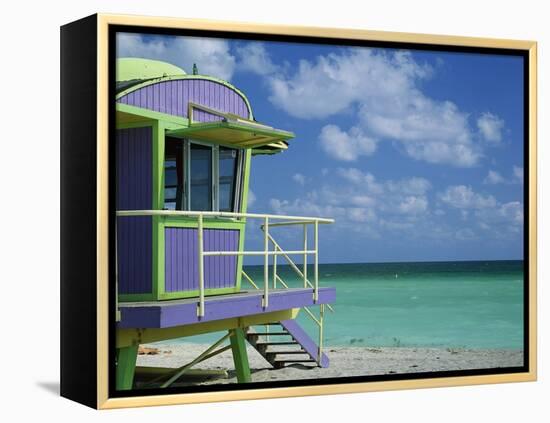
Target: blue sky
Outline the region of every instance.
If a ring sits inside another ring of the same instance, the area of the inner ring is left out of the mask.
[[[363,262],[497,259],[521,259],[523,255],[523,65],[520,57],[456,53],[337,47],[333,46],[234,40],[119,34],[118,57],[142,57],[172,62],[190,73],[194,62],[200,73],[227,79],[247,94],[257,121],[296,133],[287,152],[273,156],[256,156],[253,160],[249,211],[336,218],[335,225],[321,227],[321,262]],[[300,232],[283,231],[280,235],[283,247],[293,248]],[[250,248],[259,248],[259,234],[255,227],[247,233]]]

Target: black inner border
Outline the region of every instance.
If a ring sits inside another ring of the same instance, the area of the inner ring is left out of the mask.
[[[116,33],[123,32],[157,35],[173,35],[235,39],[240,40],[275,41],[308,44],[320,44],[346,46],[372,47],[417,50],[516,56],[523,57],[523,89],[524,165],[524,214],[527,218],[524,222],[524,344],[524,365],[517,367],[397,374],[265,382],[241,384],[196,386],[172,388],[144,389],[134,389],[126,391],[117,391],[115,385],[115,338],[116,334],[115,311],[115,285],[109,282],[109,350],[108,354],[109,364],[109,398],[209,392],[218,392],[267,388],[291,387],[329,385],[348,383],[409,380],[518,373],[529,372],[529,208],[529,54],[528,50],[479,47],[448,46],[418,43],[359,40],[349,39],[266,34],[229,31],[182,29],[117,25],[109,25],[108,29],[109,127],[109,141],[115,139],[116,129],[115,121],[116,65]],[[115,228],[116,183],[115,178],[116,150],[114,142],[108,142],[109,156],[109,228]],[[109,281],[115,280],[115,260],[109,259]],[[114,251],[115,241],[114,231],[109,231],[109,251]]]

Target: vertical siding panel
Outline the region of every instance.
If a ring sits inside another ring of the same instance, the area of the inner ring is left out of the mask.
[[[215,257],[218,259],[213,263],[214,271],[214,279],[213,284],[216,288],[220,288],[220,272],[222,265],[224,257]],[[214,249],[217,251],[221,251],[220,244],[220,233],[224,230],[215,230],[211,232],[214,239]]]
[[[188,81],[182,81],[182,86],[184,93],[182,102],[183,112],[183,116],[189,118],[188,113],[188,109],[187,104],[191,101],[190,92],[190,85]]]
[[[191,229],[192,241],[192,251],[191,255],[192,259],[192,270],[193,268],[191,283],[191,289],[198,289],[198,253],[197,249],[198,241],[198,229]]]
[[[214,98],[214,102],[212,103],[212,107],[221,110],[223,110],[220,104],[221,94],[221,86],[222,85],[218,84],[212,87],[215,93]]]
[[[227,268],[228,272],[226,282],[227,285],[231,285],[231,281],[234,280],[236,272],[236,264],[237,256],[232,256],[227,264]],[[234,248],[234,244],[232,240],[238,235],[239,231],[228,231],[227,237],[228,239],[228,244],[227,248],[232,251],[236,251],[239,249]]]
[[[183,290],[183,285],[184,281],[183,276],[183,271],[184,261],[181,259],[184,257],[183,250],[183,239],[182,234],[178,232],[177,228],[171,228],[175,235],[173,244],[174,254],[173,252],[174,261],[172,265],[174,272],[177,276],[173,283],[172,290],[175,291],[179,291]]]
[[[193,102],[198,103],[199,101],[199,87],[197,83],[197,80],[192,80],[192,85],[193,89],[192,100]],[[200,117],[199,114],[195,115],[196,112],[194,112],[194,113],[193,119],[200,120],[199,117]]]
[[[182,87],[181,80],[176,80],[173,84],[176,90],[174,99],[175,103],[174,112],[173,114],[177,116],[181,116],[182,114],[181,106],[183,102],[182,101]]]
[[[237,94],[233,91],[231,93],[232,106],[231,104],[232,113],[239,114],[238,111],[239,106],[238,105],[238,98]]]
[[[216,287],[223,287],[223,270],[226,257],[220,256],[216,264]],[[219,252],[224,250],[223,245],[223,234],[224,230],[220,229],[215,231],[216,244],[216,248]]]
[[[202,105],[205,105],[205,87],[204,80],[198,80],[197,83],[198,83],[199,91],[199,98],[198,103]],[[200,112],[200,120],[204,122],[205,117],[205,113],[204,112]]]
[[[173,115],[177,115],[176,111],[177,107],[176,108],[177,94],[177,86],[176,81],[170,81],[170,83],[166,85],[166,106],[167,114]]]
[[[130,93],[118,100],[118,102],[178,116],[187,117],[187,106],[190,101],[226,112],[234,113],[245,118],[249,118],[249,113],[244,99],[233,89],[213,81],[197,79],[185,79],[160,82],[139,89]],[[193,119],[204,121],[219,120],[219,117],[202,112],[197,112]]]
[[[231,261],[229,265],[230,273],[231,271],[230,277],[228,281],[229,284],[235,284],[238,276],[237,273],[237,258],[238,257],[234,256]],[[238,249],[240,232],[237,230],[231,232],[231,250],[237,251]]]
[[[163,113],[167,113],[166,104],[166,85],[168,85],[164,83],[162,84],[155,84],[158,88],[159,92],[159,98],[158,111],[162,112]]]
[[[215,99],[216,89],[216,85],[210,84],[208,84],[208,103],[209,107],[211,107],[215,108]],[[213,121],[214,120],[212,116],[211,116],[209,120],[209,121]]]
[[[178,259],[178,282],[177,287],[178,291],[182,291],[186,288],[184,286],[185,282],[184,272],[185,270],[184,265],[186,264],[184,260]],[[180,257],[186,257],[186,247],[185,243],[186,239],[186,231],[178,237],[177,250],[177,254],[178,258]]]
[[[148,102],[148,92],[147,87],[138,90],[140,94],[137,99],[135,103],[128,103],[137,107],[150,108]]]
[[[118,210],[150,209],[152,200],[151,183],[152,174],[151,170],[152,134],[150,127],[118,130],[116,140],[116,182],[116,205]],[[117,242],[119,277],[119,293],[123,294],[151,292],[152,284],[152,219],[148,217],[118,217],[117,222]]]
[[[227,286],[228,267],[229,261],[230,263],[231,256],[227,256],[229,257],[224,257],[224,259],[221,267],[220,286],[225,287]],[[229,251],[230,249],[228,248],[227,237],[229,232],[226,230],[224,230],[221,235],[222,235],[221,240],[220,246],[222,250]]]
[[[198,237],[197,230],[193,228],[166,228],[166,292],[189,291],[198,289],[198,261],[197,247]],[[211,256],[204,259],[204,275],[205,289],[231,287],[235,285],[236,267],[236,256],[222,257]],[[238,231],[234,230],[212,229],[204,229],[204,251],[237,251]]]
[[[134,272],[135,267],[134,264],[137,260],[135,247],[136,247],[134,238],[135,232],[135,219],[128,219],[128,246],[125,247],[129,250],[129,256],[128,256],[130,260],[128,264],[128,293],[134,293],[137,291],[135,285],[136,284]]]
[[[185,275],[183,287],[184,290],[192,290],[192,257],[191,250],[193,246],[192,237],[192,230],[185,230],[185,239],[184,243],[185,247],[185,252],[184,250],[185,257],[190,258],[184,271]]]
[[[223,286],[225,287],[229,286],[231,272],[232,268],[231,265],[234,256],[229,256],[224,264],[224,271]],[[231,231],[227,230],[224,233],[224,249],[228,251],[232,251],[230,239],[231,237]]]
[[[205,288],[211,287],[212,283],[213,276],[212,267],[213,260],[216,257],[206,257],[205,262]],[[213,251],[212,244],[212,232],[209,230],[205,230],[206,246],[206,251]]]
[[[172,261],[170,256],[171,252],[170,247],[171,243],[171,239],[172,233],[167,227],[165,230],[165,262],[164,266],[165,270],[165,291],[168,292],[170,287],[173,276],[172,275],[172,269],[171,265]]]

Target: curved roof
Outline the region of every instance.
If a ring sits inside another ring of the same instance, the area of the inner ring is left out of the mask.
[[[160,61],[147,59],[129,57],[131,58],[121,58],[117,59],[116,74],[116,82],[122,82],[136,80],[143,80],[168,76],[182,75],[186,74],[184,70],[176,66],[169,63]]]

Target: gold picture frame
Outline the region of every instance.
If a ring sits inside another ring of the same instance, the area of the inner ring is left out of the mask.
[[[97,14],[89,27],[95,27],[96,47],[96,113],[95,126],[97,141],[95,148],[95,209],[93,215],[95,222],[95,297],[92,301],[96,308],[92,317],[95,321],[95,365],[96,385],[91,390],[63,380],[71,378],[70,373],[75,371],[76,364],[66,366],[66,371],[62,369],[62,395],[99,409],[241,400],[409,389],[515,382],[535,381],[537,377],[537,282],[537,50],[537,42],[456,36],[374,31],[359,29],[327,28],[300,26],[272,25],[191,19]],[[509,49],[522,51],[528,54],[528,119],[525,123],[528,129],[529,158],[525,157],[526,166],[528,160],[528,244],[529,248],[528,265],[528,318],[529,327],[528,359],[529,367],[527,372],[468,376],[442,377],[334,384],[307,386],[277,387],[159,395],[109,397],[109,329],[110,325],[109,298],[109,202],[113,200],[109,193],[109,104],[110,100],[109,83],[109,26],[120,26],[214,31],[247,34],[260,34],[324,38],[329,39],[403,43],[437,46]],[[66,319],[71,319],[75,311],[62,305],[62,330],[69,323],[63,323],[63,309]],[[68,344],[76,332],[65,329]],[[70,111],[63,118],[66,125],[70,117]],[[62,290],[65,285],[62,277]]]

